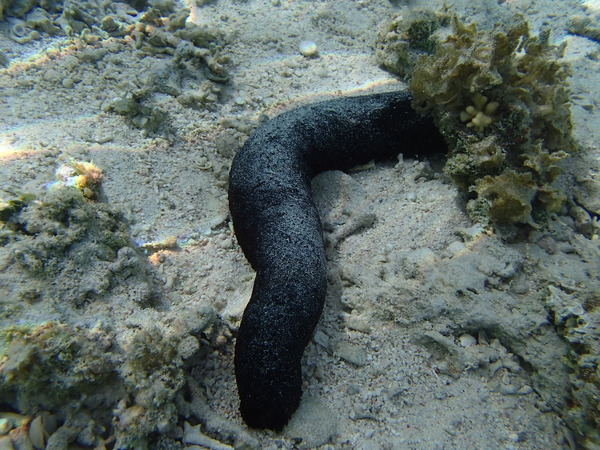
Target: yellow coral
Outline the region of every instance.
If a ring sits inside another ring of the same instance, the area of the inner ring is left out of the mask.
[[[92,162],[82,162],[71,159],[69,166],[64,165],[58,168],[56,174],[58,179],[68,186],[72,186],[78,189],[86,199],[94,199],[97,195],[97,190],[103,178],[103,172]]]
[[[103,177],[102,171],[92,162],[79,162],[71,159],[71,166],[78,175],[75,179],[75,186],[82,191],[85,188],[92,188],[98,185],[101,181]]]
[[[472,97],[473,105],[469,105],[460,114],[460,119],[464,122],[469,122],[465,125],[470,128],[474,128],[480,131],[485,127],[491,124],[493,119],[492,118],[499,106],[499,102],[488,102],[488,98],[479,93]]]

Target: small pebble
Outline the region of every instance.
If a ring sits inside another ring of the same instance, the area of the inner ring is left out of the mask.
[[[313,337],[315,342],[320,345],[325,349],[329,349],[329,338],[326,334],[319,330],[317,330],[314,335]]]
[[[508,440],[515,443],[522,442],[524,439],[523,433],[519,433],[513,432],[508,435]]]
[[[227,339],[224,335],[220,335],[216,338],[216,342],[215,342],[217,347],[224,347],[227,343]]]
[[[367,356],[366,352],[362,347],[352,344],[345,342],[339,342],[335,352],[337,356],[343,360],[356,366],[361,367],[365,365],[367,361]]]
[[[548,236],[544,236],[538,241],[538,245],[543,249],[549,254],[552,255],[557,253],[558,249],[558,247],[556,242],[552,237]]]
[[[469,347],[477,344],[476,338],[471,335],[464,333],[466,334],[463,334],[458,338],[459,342],[462,347]]]
[[[511,285],[511,291],[516,294],[521,295],[526,294],[529,292],[529,288],[528,284],[526,280],[519,279],[519,280],[514,281]]]
[[[464,251],[466,247],[464,243],[459,241],[455,241],[451,243],[450,243],[446,249],[445,252],[445,256],[451,258],[455,256]]]
[[[359,392],[360,394],[360,388],[356,385],[351,384],[347,386],[346,392],[350,395],[357,395]]]
[[[318,51],[316,43],[314,41],[304,40],[306,41],[302,41],[299,45],[299,50],[302,55],[306,57],[311,57],[316,56]]]
[[[221,241],[220,246],[222,249],[226,249],[227,250],[233,248],[233,243],[232,239],[228,238]]]
[[[358,331],[365,333],[370,333],[371,329],[371,326],[367,318],[362,316],[350,315],[346,315],[344,318],[344,325],[350,329]]]

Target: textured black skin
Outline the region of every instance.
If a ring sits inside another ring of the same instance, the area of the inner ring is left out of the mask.
[[[325,249],[319,216],[312,198],[310,183],[312,177],[325,170],[347,169],[374,159],[393,158],[401,152],[410,155],[426,155],[442,149],[442,140],[430,118],[419,115],[411,108],[411,96],[404,91],[330,100],[306,106],[281,114],[259,127],[235,156],[230,173],[229,192],[230,210],[238,242],[257,275],[250,301],[244,312],[235,347],[235,370],[243,418],[250,427],[281,430],[298,406],[302,395],[301,358],[322,313],[327,287]]]

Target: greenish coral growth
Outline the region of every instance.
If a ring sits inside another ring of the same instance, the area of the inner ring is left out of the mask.
[[[436,31],[449,24],[450,17],[446,12],[435,13],[428,11],[417,12],[410,20],[400,15],[393,19],[379,34],[377,41],[377,50],[376,55],[380,64],[386,69],[403,77],[408,77],[414,69],[418,56],[423,53],[434,53],[438,42],[433,36]]]
[[[546,216],[563,208],[566,198],[553,184],[559,172],[559,161],[574,151],[568,89],[566,81],[571,71],[560,61],[565,47],[550,44],[548,31],[536,36],[531,35],[526,21],[517,16],[510,27],[498,27],[491,33],[479,32],[475,24],[465,25],[455,16],[451,19],[452,28],[427,52],[411,52],[416,61],[406,75],[414,96],[414,106],[418,111],[432,114],[450,149],[445,171],[472,198],[467,207],[473,219],[485,222],[538,225]],[[412,28],[405,24],[406,32]]]
[[[55,409],[71,400],[77,400],[83,395],[92,395],[97,389],[97,383],[106,383],[111,377],[116,379],[116,375],[110,368],[110,354],[106,352],[102,333],[74,328],[54,322],[36,326],[14,326],[0,330],[0,397],[23,413],[34,413],[41,409]]]
[[[547,214],[561,210],[566,196],[551,185],[559,173],[558,162],[574,150],[568,91],[566,84],[570,69],[559,61],[565,48],[550,45],[547,34],[532,36],[525,21],[520,19],[510,28],[489,33],[478,32],[475,24],[466,26],[454,17],[452,33],[437,46],[435,54],[420,56],[410,81],[410,87],[415,97],[415,107],[420,111],[432,113],[451,147],[446,172],[462,187],[475,193],[477,197],[469,203],[469,210],[474,217],[480,220],[490,219],[499,223],[523,223],[534,225]]]

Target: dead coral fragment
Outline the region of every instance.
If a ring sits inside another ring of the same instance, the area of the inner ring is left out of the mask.
[[[41,36],[36,30],[29,29],[25,23],[25,22],[19,20],[12,26],[9,33],[9,37],[14,41],[20,44],[25,44],[37,39]]]
[[[80,162],[73,160],[71,162],[73,168],[78,175],[75,180],[75,185],[78,189],[82,190],[86,188],[93,188],[99,185],[103,177],[102,171],[95,165],[91,162]]]
[[[172,236],[164,239],[160,241],[148,242],[141,245],[141,247],[146,253],[151,254],[159,251],[168,250],[173,250],[177,248],[177,236]]]

